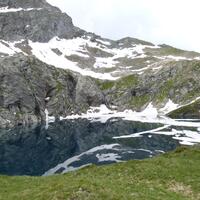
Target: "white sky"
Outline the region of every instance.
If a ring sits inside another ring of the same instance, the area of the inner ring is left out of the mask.
[[[63,11],[71,16],[75,25],[87,31],[90,31],[107,38],[114,39],[119,39],[128,36],[146,40],[157,44],[161,44],[165,43],[180,48],[191,50],[200,51],[200,0],[46,0],[50,3],[59,7]]]

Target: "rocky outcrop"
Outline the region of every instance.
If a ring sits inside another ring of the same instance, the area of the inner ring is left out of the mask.
[[[170,61],[165,63],[159,71],[150,70],[146,73],[139,75],[130,75],[122,78],[116,81],[97,81],[97,83],[104,93],[106,97],[106,101],[111,105],[115,105],[122,110],[129,108],[135,110],[142,111],[151,101],[155,107],[160,108],[164,107],[168,100],[171,99],[175,104],[183,105],[189,103],[195,99],[200,96],[200,78],[198,74],[200,73],[200,61],[186,61]]]
[[[39,8],[43,7],[47,8],[52,9],[52,5],[51,7],[45,0],[1,0],[0,3],[0,7],[17,8]]]
[[[85,104],[91,106],[101,105],[104,101],[105,104],[104,96],[102,92],[99,88],[95,83],[95,82],[90,79],[89,79],[86,77],[84,77],[80,76],[77,83],[76,94],[76,103],[79,105],[83,105]]]
[[[69,115],[73,111],[78,112],[82,112],[88,109],[90,105],[96,106],[100,104],[105,103],[103,94],[95,85],[93,80],[88,77],[80,77],[65,70],[57,69],[46,64],[33,57],[19,54],[12,57],[8,57],[0,59],[0,112],[0,127],[19,125],[23,125],[45,121],[45,109],[48,109],[49,115],[53,115],[57,117]]]
[[[72,20],[67,14],[63,13],[57,8],[50,5],[45,2],[47,1],[33,0],[27,0],[29,1],[22,0],[18,0],[12,1],[10,0],[4,1],[0,0],[0,7],[8,7],[7,12],[0,12],[0,39],[11,41],[17,41],[27,39],[34,41],[43,42],[47,42],[55,36],[68,39],[82,35],[85,32],[78,28],[73,25]],[[9,10],[14,8],[19,9],[14,12],[10,12]]]
[[[155,107],[162,108],[170,98],[176,104],[187,104],[199,96],[200,84],[200,79],[198,75],[200,72],[200,61],[172,61],[166,62],[159,71],[155,71],[149,68],[148,73],[136,74],[125,76],[120,79],[113,81],[100,80],[67,71],[63,69],[59,69],[42,62],[33,56],[25,56],[23,53],[12,56],[6,56],[0,59],[0,127],[10,127],[20,125],[25,125],[44,122],[46,118],[45,111],[47,109],[50,116],[54,116],[59,119],[60,115],[64,117],[73,113],[79,113],[86,112],[90,106],[98,106],[105,103],[108,107],[117,106],[118,110],[131,109],[140,111],[146,107],[151,101]]]

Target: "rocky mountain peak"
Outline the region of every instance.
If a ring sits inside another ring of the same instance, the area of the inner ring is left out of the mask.
[[[44,0],[1,0],[0,3],[0,7],[16,8],[35,8],[48,7],[52,7]]]
[[[67,14],[63,13],[57,8],[52,6],[43,0],[15,0],[13,1],[9,0],[1,1],[0,2],[0,39],[8,41],[18,41],[23,39],[27,39],[31,40],[35,42],[47,42],[54,37],[57,36],[61,38],[69,39],[82,34],[83,32],[78,28],[73,25],[72,20]]]

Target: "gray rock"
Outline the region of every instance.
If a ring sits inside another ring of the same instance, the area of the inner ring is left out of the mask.
[[[79,105],[83,104],[91,106],[98,106],[105,103],[105,99],[103,94],[102,92],[92,80],[85,77],[80,76],[77,83],[76,90],[76,103]]]
[[[69,115],[72,111],[79,112],[85,111],[92,105],[98,105],[104,102],[104,96],[100,89],[96,86],[94,81],[88,77],[80,77],[65,70],[57,69],[39,61],[35,57],[29,56],[28,57],[21,54],[14,55],[16,56],[1,58],[0,61],[0,127],[19,125],[25,125],[33,123],[39,123],[45,120],[45,109],[48,109],[49,115],[53,115],[57,117]]]
[[[19,8],[40,8],[35,10],[23,11],[25,10],[14,12],[0,13],[0,39],[11,41],[17,41],[23,39],[29,39],[33,41],[46,42],[56,36],[67,39],[79,36],[84,34],[84,31],[78,28],[73,25],[72,20],[67,14],[63,13],[58,9],[48,4],[44,1],[35,0],[35,1],[31,0],[27,1],[21,0],[14,1],[0,1],[0,7],[8,6],[12,8],[14,7]]]
[[[0,0],[0,7],[17,8],[42,8],[40,7],[52,8],[52,6],[51,6],[44,0]]]

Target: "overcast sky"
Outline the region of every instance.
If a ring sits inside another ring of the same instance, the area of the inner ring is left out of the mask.
[[[156,44],[160,44],[165,43],[177,47],[190,50],[200,51],[200,0],[46,0],[50,3],[57,6],[64,12],[71,16],[75,25],[85,30],[93,32],[107,38],[114,39],[119,39],[128,36],[150,41]]]

